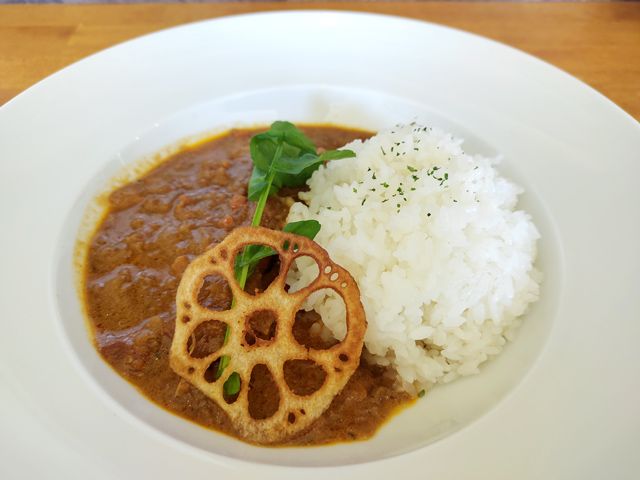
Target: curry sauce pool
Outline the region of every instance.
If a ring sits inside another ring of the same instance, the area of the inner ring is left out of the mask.
[[[234,130],[196,147],[184,150],[168,158],[147,174],[111,193],[107,212],[92,238],[88,249],[84,279],[84,298],[97,349],[106,361],[121,375],[157,404],[200,425],[232,435],[237,435],[226,415],[216,404],[172,371],[168,364],[169,349],[174,331],[176,290],[183,272],[192,259],[221,241],[233,228],[249,224],[256,205],[245,197],[252,166],[248,147],[251,136],[258,130]],[[292,445],[312,445],[370,437],[395,408],[410,401],[410,395],[395,389],[395,372],[388,368],[373,366],[362,361],[359,368],[325,413],[308,430],[285,442]],[[367,132],[324,126],[303,128],[304,132],[321,148],[334,149],[356,139],[368,138]],[[280,195],[269,200],[263,216],[263,226],[281,230],[289,211],[288,197],[297,198],[297,190],[283,190]],[[310,342],[323,342],[312,335],[319,318],[315,312],[305,312],[295,324],[295,337]],[[273,396],[268,395],[269,381],[258,379],[254,388],[265,393],[256,397],[257,415],[272,410]],[[230,303],[230,294],[224,283],[212,283],[208,288],[208,301],[214,306]],[[251,288],[265,288],[277,266],[267,261],[251,279]],[[305,389],[304,381],[313,382],[313,375],[294,375]],[[216,332],[208,332],[213,340]]]

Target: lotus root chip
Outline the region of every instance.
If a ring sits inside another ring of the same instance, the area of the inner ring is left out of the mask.
[[[258,227],[242,227],[234,230],[219,244],[193,260],[185,270],[178,288],[175,330],[170,352],[170,365],[173,370],[221,407],[229,417],[238,433],[246,439],[255,443],[268,444],[282,441],[309,427],[329,406],[334,398],[343,388],[359,365],[366,327],[366,320],[357,284],[347,271],[332,261],[324,249],[308,238],[289,233]],[[345,302],[347,331],[345,339],[328,349],[318,350],[299,345],[292,332],[296,314],[311,293],[326,288],[334,290]],[[281,260],[280,273],[264,292],[252,296],[241,289],[234,277],[234,260],[248,245],[266,245],[276,251]],[[276,411],[267,418],[255,419],[250,415],[248,394],[252,369],[257,365],[265,365],[269,370],[279,391],[279,403]],[[319,389],[307,395],[295,395],[285,381],[283,367],[288,360],[311,360],[325,371],[324,381]],[[218,350],[200,358],[191,355],[193,335],[198,326],[212,320],[226,325],[228,329],[227,341]],[[198,293],[206,278],[212,275],[222,276],[228,283],[234,300],[230,309],[223,311],[209,310],[198,303]],[[320,273],[313,283],[293,293],[286,292],[286,275],[293,261],[300,256],[309,256],[317,262]],[[247,341],[249,320],[255,312],[269,312],[276,321],[275,336],[268,340]],[[225,398],[223,384],[235,372],[240,376],[240,390],[232,402]],[[229,360],[219,379],[212,376],[210,367],[224,357]],[[330,270],[331,275],[321,274]]]

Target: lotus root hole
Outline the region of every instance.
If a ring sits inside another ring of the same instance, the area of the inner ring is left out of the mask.
[[[291,411],[288,415],[288,422],[291,424],[295,423],[296,417],[294,413],[292,412]]]
[[[307,311],[301,309],[296,313],[292,331],[294,338],[298,344],[309,349],[320,350],[327,350],[340,343],[325,325],[320,315],[314,311]]]
[[[300,250],[300,248],[298,244],[294,244],[293,247],[293,252],[296,253]]]
[[[338,273],[334,273],[330,276],[330,280],[332,281],[336,281],[337,280],[339,276]]]
[[[277,316],[275,312],[270,310],[257,310],[252,313],[246,322],[246,331],[245,340],[251,345],[255,344],[258,341],[269,341],[273,340],[276,334],[277,324]]]
[[[199,324],[193,331],[187,343],[187,350],[192,358],[202,358],[207,357],[220,349],[224,344],[224,339],[227,327],[226,324],[217,320],[208,320]]]
[[[232,395],[228,395],[224,389],[223,390],[223,398],[226,403],[230,405],[234,403],[235,403],[239,396],[240,392],[242,388],[242,380],[240,376],[239,383],[240,381],[240,386],[239,391]]]
[[[204,380],[209,383],[215,383],[218,378],[218,370],[220,362],[220,357],[211,363],[207,368],[204,373]]]
[[[329,265],[327,265],[324,270],[325,275],[326,274],[328,274],[332,271],[332,267]]]
[[[189,367],[188,370],[188,374],[191,375],[195,372],[195,368],[193,367]]]
[[[248,395],[248,408],[250,417],[256,420],[265,419],[271,417],[277,412],[280,405],[280,390],[275,380],[268,367],[264,364],[258,364],[253,367],[250,377]]]
[[[344,281],[341,285],[341,288],[345,288],[347,287],[347,283],[345,282]]]
[[[186,315],[182,317],[182,322],[186,324],[187,323],[191,320],[189,316]]]
[[[299,344],[308,348],[320,350],[331,348],[340,342],[337,338],[343,338],[347,331],[347,322],[346,307],[343,296],[332,288],[322,288],[317,290],[313,293],[318,299],[322,299],[326,297],[325,301],[331,312],[331,319],[324,317],[329,314],[326,310],[320,313],[314,310],[307,312],[303,310],[299,310],[296,315],[293,327],[293,335],[295,339]],[[330,324],[329,320],[331,320],[332,331],[326,326]],[[345,348],[336,353],[345,352]]]
[[[248,346],[252,346],[255,345],[256,341],[256,338],[252,333],[248,332],[245,335],[245,341]]]
[[[343,362],[347,362],[349,359],[349,357],[345,354],[343,353],[339,355],[339,359]]]
[[[296,283],[289,288],[288,293],[294,293],[307,287],[316,281],[319,275],[320,269],[315,258],[309,255],[300,255],[295,258],[289,269],[290,271],[293,269],[300,272],[304,271],[305,273],[304,277],[300,278]],[[288,272],[286,276],[289,276]]]
[[[282,246],[282,250],[286,252],[289,248],[290,246],[290,242],[289,240],[285,240]]]
[[[219,311],[225,311],[231,309],[232,299],[232,292],[228,282],[225,277],[217,273],[204,276],[200,287],[197,294],[197,303],[208,310]]]

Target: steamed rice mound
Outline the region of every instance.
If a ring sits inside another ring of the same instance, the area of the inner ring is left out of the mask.
[[[315,240],[326,249],[334,261],[347,269],[358,283],[368,322],[365,342],[370,361],[395,367],[404,386],[410,391],[478,372],[479,365],[501,351],[528,305],[538,299],[540,274],[534,267],[538,232],[527,213],[515,209],[521,188],[500,175],[494,167],[498,160],[465,154],[461,147],[463,141],[436,129],[413,124],[382,132],[366,141],[355,141],[345,146],[356,153],[356,157],[330,162],[318,169],[308,181],[309,191],[299,195],[303,201],[291,205],[288,221],[315,219],[323,225]],[[304,308],[319,311],[329,330],[338,338],[344,337],[344,308],[341,300],[325,293],[316,293],[308,299]],[[317,276],[315,263],[301,259],[289,275],[288,282],[295,291]]]

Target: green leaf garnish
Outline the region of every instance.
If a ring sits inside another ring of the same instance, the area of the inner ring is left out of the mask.
[[[252,137],[249,146],[253,167],[247,193],[248,199],[257,202],[251,225],[257,227],[260,223],[268,197],[278,192],[281,187],[296,187],[304,184],[315,170],[324,162],[356,156],[351,150],[330,150],[318,155],[315,144],[291,122],[278,121],[272,123],[270,129]],[[234,273],[240,288],[244,288],[248,277],[259,261],[276,253],[272,248],[262,245],[249,245],[235,258]],[[320,224],[314,220],[290,223],[285,227],[284,231],[314,239],[320,229]],[[232,395],[240,389],[240,378],[235,371],[224,384],[224,388],[228,395]],[[219,378],[229,363],[229,356],[222,355],[216,374]],[[225,344],[229,333],[229,327],[225,332]]]
[[[279,140],[267,132],[264,132],[253,136],[250,141],[250,154],[255,167],[264,172],[267,172],[274,157],[278,146]]]
[[[290,145],[299,148],[304,153],[311,153],[316,154],[316,147],[314,143],[292,123],[285,121],[274,121],[272,124],[267,134],[280,139]]]
[[[313,240],[322,227],[319,222],[315,220],[302,220],[304,221],[292,222],[287,224],[283,229],[284,232],[292,233],[306,237]]]
[[[296,158],[285,156],[281,156],[278,160],[273,162],[272,167],[274,171],[285,174],[298,175],[309,167],[319,165],[322,161],[321,157],[310,153],[306,153],[301,156]]]
[[[248,186],[248,196],[249,200],[255,201],[259,200],[261,194],[268,186],[267,174],[256,167],[254,167]],[[282,184],[278,181],[272,181],[270,188],[269,196],[277,193]]]
[[[252,245],[245,247],[244,252],[236,257],[234,266],[234,270],[236,279],[240,278],[242,269],[246,266],[249,266],[249,274],[251,274],[259,261],[263,259],[276,254],[274,250],[269,247],[262,245]]]
[[[296,158],[288,156],[282,155],[278,160],[273,162],[272,167],[278,173],[296,176],[303,174],[306,180],[320,164],[324,163],[330,160],[334,160],[352,157],[356,155],[350,150],[332,150],[325,152],[318,156],[314,153],[306,153]],[[282,177],[281,175],[280,180],[284,180],[284,183],[291,183],[291,176]],[[299,185],[303,183],[297,178],[293,180],[295,184]]]
[[[237,372],[233,372],[228,378],[225,382],[223,388],[224,388],[224,392],[227,396],[231,396],[235,395],[240,391],[241,381],[239,374]]]
[[[254,168],[249,185],[249,200],[257,200],[269,188],[269,194],[273,194],[276,190],[273,186],[278,187],[303,185],[313,172],[323,163],[327,161],[351,157],[355,156],[354,152],[347,150],[330,150],[318,155],[314,143],[301,131],[289,122],[275,121],[267,132],[261,133],[252,137],[250,144],[250,150]]]
[[[331,150],[318,155],[315,144],[301,131],[290,122],[275,121],[268,131],[254,135],[250,142],[250,152],[254,166],[248,186],[248,199],[257,202],[251,226],[259,226],[268,197],[276,193],[283,186],[295,187],[303,185],[316,169],[325,161],[354,157],[355,153],[349,150]],[[244,248],[235,260],[234,273],[241,290],[245,287],[247,278],[259,261],[276,253],[272,248],[260,245],[252,245]],[[320,229],[320,224],[314,220],[295,222],[286,226],[283,230],[313,239]],[[235,371],[227,380],[223,386],[228,395],[238,393],[240,386],[240,377]],[[216,374],[218,379],[230,361],[228,356],[222,356]],[[229,327],[225,332],[225,345],[229,334]]]
[[[332,160],[336,160],[355,157],[355,153],[350,150],[330,150],[322,153],[319,158],[322,162],[326,162]]]

